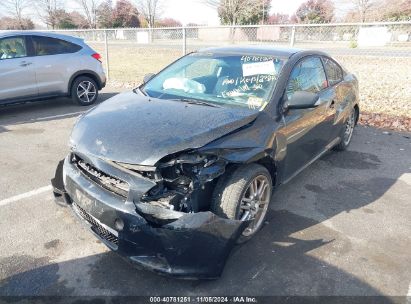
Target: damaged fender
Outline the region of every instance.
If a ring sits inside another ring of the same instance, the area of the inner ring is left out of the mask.
[[[89,180],[80,174],[75,174],[70,161],[67,157],[57,167],[55,177],[51,180],[56,199],[63,204],[71,206],[74,212],[89,229],[111,249],[127,259],[137,266],[163,274],[189,279],[207,279],[218,278],[222,273],[226,260],[237,240],[250,222],[222,218],[209,211],[202,211],[194,213],[188,213],[170,210],[144,202],[134,203],[135,208],[127,210],[112,207],[115,202],[107,196],[95,195],[99,189],[94,189]],[[63,179],[63,171],[66,175]]]

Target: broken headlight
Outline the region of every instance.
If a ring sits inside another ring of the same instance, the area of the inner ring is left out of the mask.
[[[149,202],[155,204],[160,204],[170,209],[186,212],[193,212],[193,204],[191,204],[192,196],[193,192],[204,188],[205,184],[213,180],[225,172],[226,162],[216,156],[196,153],[185,153],[177,156],[170,156],[165,158],[158,163],[156,169],[156,173],[158,177],[156,186],[151,189],[142,197],[142,201]]]

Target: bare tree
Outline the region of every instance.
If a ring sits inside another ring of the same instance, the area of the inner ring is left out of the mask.
[[[360,22],[364,22],[368,20],[370,16],[369,16],[376,6],[377,2],[380,2],[377,0],[344,0],[340,2],[349,4],[350,7],[352,7],[352,10],[348,11],[346,18],[348,20],[352,20],[352,21],[356,20]]]
[[[114,22],[113,26],[116,27],[139,27],[140,25],[139,14],[137,9],[130,1],[126,0],[117,0],[116,5],[113,11],[113,22]]]
[[[374,0],[354,0],[354,4],[356,8],[358,11],[360,19],[360,22],[365,22],[366,20],[367,14],[373,6],[374,4]]]
[[[23,11],[27,9],[31,1],[27,0],[1,0],[0,3],[0,7],[2,7],[6,13],[7,13],[17,20],[20,29],[24,29],[24,20]]]
[[[63,5],[63,1],[61,0],[36,0],[36,5],[40,19],[49,27],[53,28],[54,30],[58,22],[58,14],[59,10],[61,10]]]
[[[76,0],[76,2],[80,5],[81,5],[82,10],[86,18],[89,28],[96,28],[97,26],[97,22],[98,8],[100,1],[101,0]]]
[[[147,22],[149,27],[151,28],[155,26],[155,23],[158,19],[162,13],[163,4],[163,0],[137,0],[137,7],[139,12]]]
[[[308,0],[300,5],[295,14],[299,23],[328,23],[332,21],[334,17],[334,7],[333,3],[329,0]]]
[[[231,25],[235,25],[252,22],[253,23],[259,22],[257,21],[264,17],[259,15],[264,15],[264,11],[267,10],[268,12],[269,2],[262,0],[203,0],[205,4],[217,10],[221,21],[225,24]]]
[[[379,10],[382,11],[382,12],[380,20],[383,21],[411,21],[411,0],[386,0],[381,4],[385,6],[383,10]]]
[[[21,23],[15,18],[7,17],[3,17],[1,18],[0,19],[0,30],[22,30],[20,29],[30,30],[34,29],[34,24],[31,19],[25,18],[24,18],[20,21]]]
[[[104,0],[97,8],[97,26],[100,28],[112,28],[113,26],[113,8],[112,1],[110,0]]]
[[[290,16],[286,14],[277,13],[273,13],[275,14],[269,16],[267,21],[269,25],[270,24],[285,24],[290,23]]]

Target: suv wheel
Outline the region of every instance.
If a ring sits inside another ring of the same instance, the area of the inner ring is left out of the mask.
[[[341,151],[343,151],[347,149],[350,144],[355,126],[356,124],[357,116],[358,114],[356,109],[354,108],[349,115],[349,116],[345,124],[341,138],[342,138],[340,143],[334,147],[334,150]]]
[[[225,218],[234,219],[245,221],[250,221],[249,225],[243,232],[238,242],[241,243],[247,241],[262,227],[264,220],[272,194],[272,182],[271,175],[265,167],[257,164],[250,164],[238,168],[230,174],[229,172],[219,180],[214,191],[211,209],[214,213]]]
[[[73,101],[83,106],[92,105],[97,99],[98,95],[98,91],[96,82],[92,78],[85,76],[80,76],[74,80],[71,90],[71,94]]]

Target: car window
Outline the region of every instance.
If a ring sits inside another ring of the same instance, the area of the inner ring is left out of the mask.
[[[200,59],[192,64],[187,66],[184,72],[185,77],[190,78],[195,78],[209,76],[213,74],[218,64],[218,60],[217,60]]]
[[[289,99],[295,91],[305,91],[314,93],[318,93],[323,89],[327,87],[327,82],[326,77],[321,60],[317,57],[311,57],[302,61],[301,61],[296,65],[291,73],[287,88],[287,95]]]
[[[11,38],[6,38],[0,39],[0,59],[8,59],[25,57],[27,56],[27,52],[26,45],[24,37],[9,37]]]
[[[62,40],[48,37],[38,36],[34,36],[32,37],[35,53],[37,56],[50,55],[73,53],[79,51],[81,48],[81,46]]]
[[[207,53],[191,53],[166,68],[144,85],[143,90],[148,96],[164,99],[179,99],[190,98],[217,104],[222,106],[247,107],[252,110],[263,110],[270,100],[285,60],[274,56],[256,55],[250,55]]]
[[[341,68],[332,60],[328,58],[323,58],[324,65],[328,80],[328,81],[331,86],[343,80],[343,73]]]

